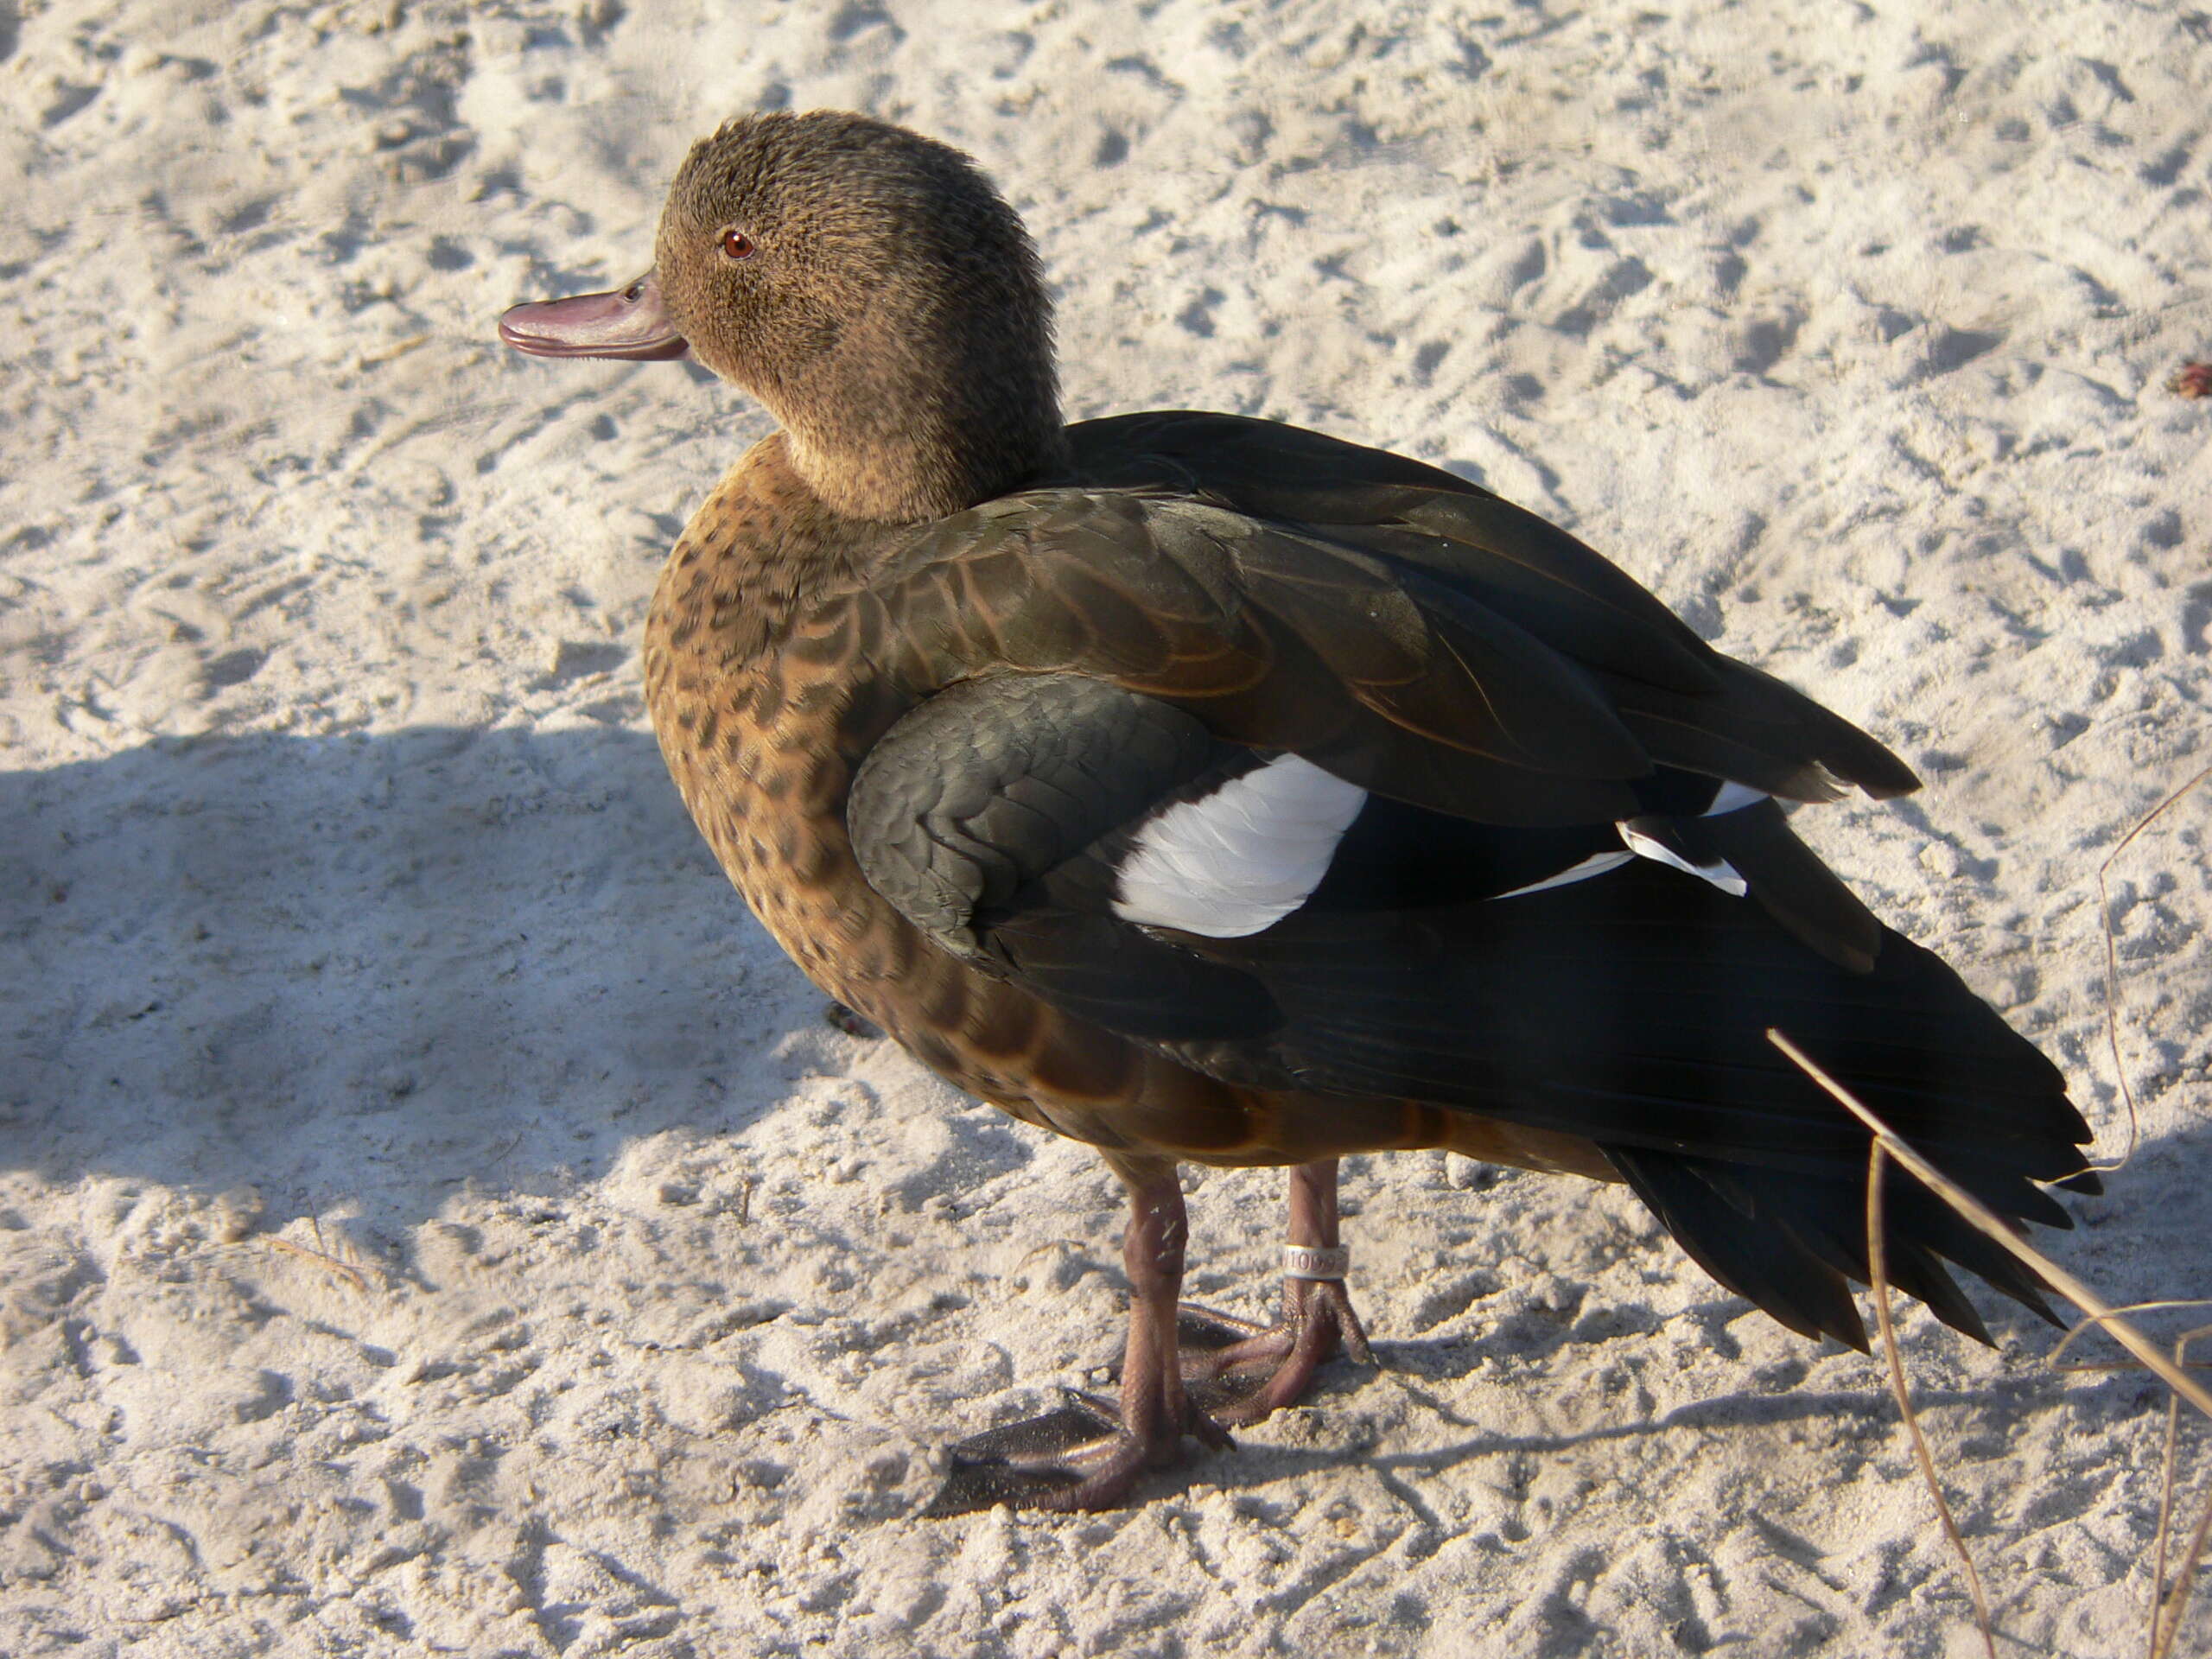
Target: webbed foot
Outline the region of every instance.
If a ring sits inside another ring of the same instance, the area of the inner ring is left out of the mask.
[[[1185,1461],[1185,1436],[1219,1450],[1233,1445],[1228,1433],[1203,1412],[1192,1408],[1180,1426],[1168,1422],[1165,1414],[1145,1414],[1154,1420],[1145,1429],[1128,1429],[1112,1402],[1070,1389],[1057,1409],[963,1440],[950,1448],[950,1466],[944,1484],[922,1513],[933,1518],[1006,1505],[1015,1508],[1070,1512],[1110,1509],[1125,1502],[1143,1473]]]
[[[1185,1304],[1179,1309],[1180,1370],[1194,1406],[1224,1425],[1249,1426],[1305,1396],[1320,1364],[1342,1353],[1361,1365],[1376,1363],[1363,1328],[1341,1281],[1294,1278],[1285,1280],[1281,1316],[1268,1327]]]

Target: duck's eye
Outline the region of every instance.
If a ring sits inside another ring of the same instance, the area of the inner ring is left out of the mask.
[[[721,250],[726,257],[734,261],[748,258],[756,251],[756,246],[752,238],[741,231],[733,228],[723,231],[721,240]]]

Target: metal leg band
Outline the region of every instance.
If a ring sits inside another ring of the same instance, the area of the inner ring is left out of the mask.
[[[1309,1280],[1342,1281],[1346,1276],[1350,1262],[1349,1249],[1342,1247],[1320,1248],[1292,1244],[1284,1246],[1284,1270],[1287,1277]]]

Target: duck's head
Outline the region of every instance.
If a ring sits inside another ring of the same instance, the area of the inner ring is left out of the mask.
[[[531,354],[642,359],[692,356],[763,403],[785,428],[798,469],[830,506],[855,517],[904,521],[944,516],[1050,473],[1063,457],[1048,308],[1036,253],[1019,219],[965,155],[922,136],[856,114],[820,111],[741,117],[695,145],[677,174],[659,221],[653,270],[620,290],[511,308],[499,321],[501,340]]]

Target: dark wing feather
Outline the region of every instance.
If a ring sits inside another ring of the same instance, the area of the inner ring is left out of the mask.
[[[1789,1226],[1789,1209],[1770,1210],[1726,1171],[1692,1160],[1626,1148],[1608,1148],[1607,1156],[1637,1194],[1706,1271],[1720,1284],[1758,1306],[1789,1329],[1808,1336],[1827,1335],[1864,1350],[1866,1338],[1849,1285]]]
[[[1190,500],[1069,488],[1013,496],[931,525],[852,602],[885,605],[896,625],[878,631],[912,652],[912,677],[928,684],[1001,669],[1086,674],[1181,705],[1229,741],[1303,753],[1362,785],[1484,821],[1553,823],[1603,821],[1639,810],[1630,780],[1649,776],[1653,764],[1584,671],[1511,623],[1463,601],[1429,605],[1357,550]],[[1110,632],[1101,618],[1141,616]]]
[[[1610,1147],[1606,1154],[1631,1187],[1710,1275],[1802,1335],[1831,1337],[1865,1352],[1868,1344],[1850,1281],[1869,1281],[1863,1179],[1775,1179],[1771,1172],[1734,1169],[1698,1160],[1641,1150]],[[2053,1318],[2037,1286],[2012,1260],[1938,1204],[1929,1214],[1924,1193],[1893,1166],[1885,1184],[1885,1269],[1891,1284],[1926,1303],[1943,1321],[1977,1340],[1989,1342],[1987,1329],[1940,1258],[1946,1248],[2035,1313]]]
[[[1081,471],[1101,482],[1180,489],[1264,521],[1319,529],[1329,539],[1451,587],[1603,678],[1624,719],[1656,758],[1803,800],[1833,799],[1838,779],[1883,798],[1917,788],[1913,772],[1880,745],[1792,689],[1713,651],[1630,577],[1564,531],[1449,474],[1385,453],[1261,420],[1198,412],[1162,412],[1089,423],[1072,429]]]
[[[1140,817],[1161,798],[1206,770],[1217,747],[1200,722],[1166,704],[1084,677],[1007,675],[951,686],[910,713],[874,745],[854,779],[846,806],[847,829],[868,883],[942,947],[967,959],[984,956],[974,927],[978,915],[1005,910],[1020,890],[1073,859],[1103,833]]]

